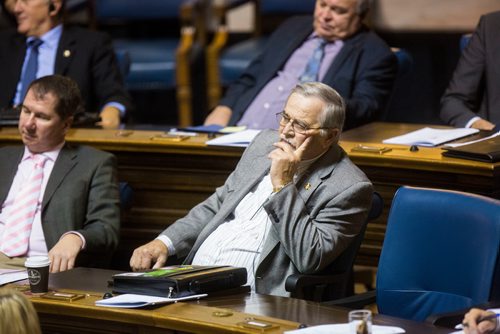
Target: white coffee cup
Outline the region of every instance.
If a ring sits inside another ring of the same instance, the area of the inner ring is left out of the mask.
[[[25,267],[36,268],[38,268],[48,266],[50,265],[50,261],[48,257],[46,256],[33,256],[35,257],[30,257],[26,259],[25,263]]]

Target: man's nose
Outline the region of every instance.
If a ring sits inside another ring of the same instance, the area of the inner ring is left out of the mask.
[[[289,122],[284,125],[283,130],[282,132],[287,135],[293,135],[295,132],[293,128],[293,120],[290,120]]]
[[[36,125],[35,118],[34,114],[30,114],[26,120],[25,125],[27,127],[31,129],[33,129]]]

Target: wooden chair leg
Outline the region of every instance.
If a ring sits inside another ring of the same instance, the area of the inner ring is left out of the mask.
[[[223,46],[226,44],[228,36],[227,28],[224,26],[220,26],[215,35],[211,44],[207,48],[206,57],[207,79],[207,93],[208,105],[209,109],[215,107],[218,103],[221,97],[222,93],[220,74],[219,64],[220,52]]]
[[[178,122],[180,127],[184,127],[192,125],[193,121],[192,108],[192,93],[190,75],[190,58],[193,45],[195,30],[193,27],[184,27],[181,31],[181,39],[180,44],[176,52],[176,79],[177,87],[176,91],[178,106]]]

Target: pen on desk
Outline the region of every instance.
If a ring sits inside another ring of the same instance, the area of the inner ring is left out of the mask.
[[[500,313],[495,313],[479,318],[476,322],[478,325],[481,322],[489,320],[494,320],[492,319],[498,318],[500,317]],[[468,327],[468,323],[466,322],[465,322],[461,324],[463,325],[461,326]]]
[[[500,317],[500,313],[495,313],[479,318],[477,322],[478,323],[485,321],[490,320],[497,318],[499,318]]]

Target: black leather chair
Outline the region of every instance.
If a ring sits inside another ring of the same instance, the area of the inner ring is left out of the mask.
[[[354,293],[353,266],[356,255],[363,239],[368,222],[377,218],[381,215],[383,208],[383,199],[379,193],[374,192],[373,196],[372,205],[366,222],[358,235],[351,244],[323,273],[312,275],[298,274],[290,275],[285,282],[285,289],[291,293],[292,297],[301,299],[312,300],[319,302],[350,296]]]

